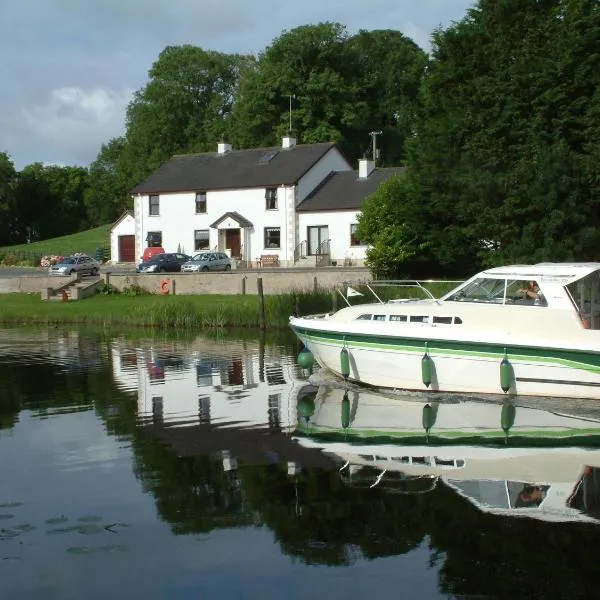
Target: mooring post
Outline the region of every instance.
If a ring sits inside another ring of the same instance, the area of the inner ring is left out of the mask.
[[[315,275],[313,279],[313,284],[314,292],[315,294],[318,290],[318,283],[317,278]]]
[[[259,328],[264,330],[266,326],[265,317],[264,295],[263,292],[263,282],[260,276],[257,280],[258,299],[259,307],[259,313],[258,317],[259,323]]]
[[[246,276],[243,276],[242,279],[242,295],[246,295]]]
[[[337,291],[335,290],[333,290],[331,294],[332,300],[332,312],[334,312],[334,314],[337,310]]]

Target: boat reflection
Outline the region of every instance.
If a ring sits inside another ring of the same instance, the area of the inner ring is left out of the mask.
[[[539,408],[517,405],[508,400],[504,402],[446,399],[435,403],[423,398],[397,395],[393,397],[363,390],[307,386],[299,392],[297,403],[298,423],[295,436],[306,448],[319,448],[337,463],[341,479],[347,486],[384,489],[391,493],[426,493],[441,484],[447,486],[485,512],[513,516],[521,516],[554,521],[600,521],[600,412],[586,407],[585,413],[563,401],[561,413],[544,409],[542,400]]]

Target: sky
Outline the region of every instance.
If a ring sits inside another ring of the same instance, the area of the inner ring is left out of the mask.
[[[125,132],[125,111],[133,93],[146,84],[148,71],[166,46],[188,44],[225,53],[259,54],[284,31],[303,25],[328,21],[344,24],[350,34],[360,30],[397,29],[428,51],[431,32],[438,27],[444,28],[463,18],[475,0],[88,0],[2,0],[0,7],[0,152],[7,152],[18,171],[32,163],[87,166],[95,159],[103,144]]]

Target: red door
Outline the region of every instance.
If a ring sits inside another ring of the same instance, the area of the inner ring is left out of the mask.
[[[119,257],[119,262],[135,262],[135,235],[124,235],[118,237]]]
[[[241,258],[241,242],[240,229],[226,229],[226,236],[225,245],[226,249],[230,249],[232,257],[237,258]]]

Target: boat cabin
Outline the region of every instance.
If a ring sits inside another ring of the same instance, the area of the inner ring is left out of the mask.
[[[547,307],[572,311],[576,311],[586,329],[600,329],[600,263],[542,263],[535,265],[521,265],[495,268],[479,273],[441,298],[445,302],[460,302],[531,306],[539,308]]]

